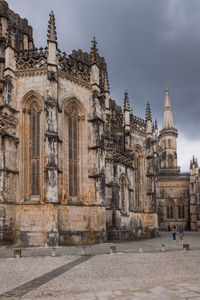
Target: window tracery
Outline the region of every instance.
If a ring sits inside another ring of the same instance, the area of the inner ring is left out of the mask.
[[[22,121],[22,146],[21,150],[22,164],[21,166],[23,171],[20,176],[22,176],[22,184],[21,188],[23,197],[25,201],[38,201],[42,200],[43,194],[41,187],[43,186],[44,179],[44,175],[42,171],[44,166],[43,151],[43,144],[41,144],[43,140],[42,136],[44,135],[43,118],[43,111],[42,100],[39,95],[32,91],[24,96],[24,99],[22,109],[23,116]]]
[[[40,107],[38,103],[39,102],[34,101],[31,105],[30,110],[30,144],[31,162],[30,160],[31,168],[31,194],[34,195],[40,195],[40,166]]]
[[[74,197],[78,196],[78,118],[76,108],[72,107],[69,112],[68,121],[68,136],[69,166],[69,196]]]
[[[125,214],[126,210],[126,198],[125,193],[126,183],[124,175],[121,179],[121,206],[122,212],[124,212]]]
[[[142,180],[141,177],[141,166],[142,168],[141,159],[141,155],[137,152],[136,151],[135,158],[135,162],[134,160],[135,166],[135,205],[136,207],[140,207],[140,201],[141,185]]]

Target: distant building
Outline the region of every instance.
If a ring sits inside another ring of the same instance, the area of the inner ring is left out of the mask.
[[[0,154],[0,244],[15,243],[25,245],[61,245],[100,242],[109,239],[130,239],[143,236],[149,237],[155,234],[158,227],[166,229],[168,225],[184,223],[185,227],[198,230],[200,222],[199,181],[199,171],[197,162],[193,157],[190,174],[180,173],[177,163],[176,141],[178,133],[174,126],[169,95],[166,89],[163,127],[159,134],[156,121],[152,122],[150,105],[147,101],[145,119],[138,118],[130,111],[128,92],[124,94],[124,110],[110,98],[107,68],[104,58],[99,55],[95,38],[93,39],[90,54],[79,50],[67,55],[58,49],[54,13],[50,14],[46,48],[35,49],[31,28],[26,19],[22,19],[9,9],[6,1],[0,1]]]

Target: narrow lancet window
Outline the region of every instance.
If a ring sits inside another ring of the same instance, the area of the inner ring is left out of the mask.
[[[135,201],[136,207],[139,207],[140,205],[140,157],[137,157],[136,155],[135,160]]]
[[[73,197],[77,197],[78,193],[78,171],[78,145],[77,141],[78,131],[78,126],[77,113],[76,111],[73,107],[70,111],[69,115],[68,124],[68,134],[69,140],[68,138],[69,158],[69,196]]]
[[[33,102],[31,106],[30,112],[31,114],[31,122],[30,130],[31,128],[31,133],[30,137],[31,137],[30,147],[31,157],[31,183],[32,181],[31,188],[31,194],[34,195],[40,195],[40,111],[39,106],[37,102]]]
[[[125,191],[125,183],[126,185],[125,179],[123,176],[121,179],[121,206],[122,212],[124,212],[125,214],[126,210],[126,206]]]

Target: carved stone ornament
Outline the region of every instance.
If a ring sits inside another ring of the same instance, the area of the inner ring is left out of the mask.
[[[34,101],[31,105],[30,111],[32,112],[30,113],[37,114],[41,112],[41,108],[38,102],[36,101]]]

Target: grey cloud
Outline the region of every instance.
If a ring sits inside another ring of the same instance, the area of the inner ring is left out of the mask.
[[[195,129],[200,127],[200,107],[199,103],[200,97],[199,83],[200,79],[200,1],[196,0],[191,1],[183,0],[167,0],[163,1],[157,0],[103,0],[99,1],[91,0],[37,0],[33,1],[21,0],[8,0],[10,7],[22,16],[27,18],[34,29],[36,46],[46,45],[46,35],[49,10],[55,10],[59,47],[69,53],[74,49],[80,48],[89,52],[91,38],[96,34],[100,54],[106,58],[111,88],[111,97],[115,98],[118,103],[122,103],[124,89],[128,90],[132,108],[136,114],[143,117],[147,98],[150,99],[153,115],[158,118],[161,125],[164,101],[164,88],[169,87],[175,123],[178,130],[183,132],[191,140],[199,138],[199,132]]]

